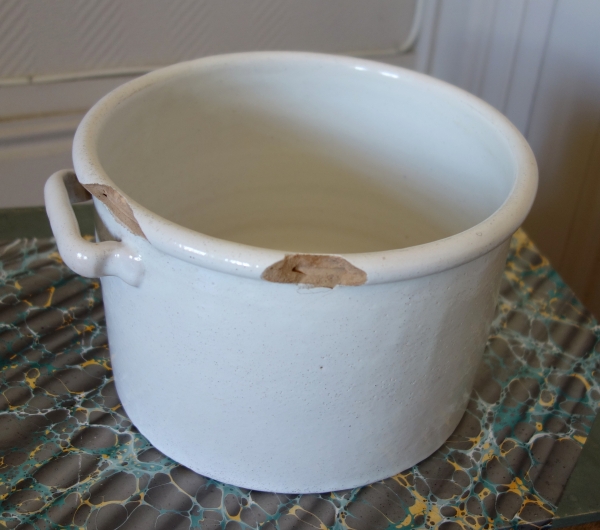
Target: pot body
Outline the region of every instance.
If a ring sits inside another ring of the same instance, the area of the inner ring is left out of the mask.
[[[166,255],[145,243],[140,249],[147,270],[142,285],[134,287],[113,276],[101,279],[115,382],[124,407],[134,424],[158,449],[194,471],[228,483],[259,490],[300,493],[349,489],[391,476],[424,459],[446,441],[464,413],[495,309],[497,292],[508,249],[508,241],[482,257],[455,268],[419,278],[383,284],[321,288],[265,282],[205,269]],[[121,232],[101,203],[106,222]]]
[[[464,412],[485,344],[511,236],[523,220],[534,198],[538,173],[531,151],[516,129],[492,108],[463,91],[414,72],[357,59],[297,53],[252,53],[202,59],[160,70],[115,89],[86,115],[76,134],[73,152],[76,172],[62,171],[49,178],[45,193],[48,214],[63,260],[81,275],[101,277],[115,383],[124,408],[138,429],[162,452],[201,474],[246,488],[292,493],[317,492],[353,488],[396,474],[430,455],[449,437]],[[93,196],[97,217],[98,244],[81,240],[70,204]]]

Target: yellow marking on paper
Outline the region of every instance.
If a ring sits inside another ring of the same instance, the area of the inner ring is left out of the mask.
[[[36,388],[36,380],[40,375],[39,369],[33,368],[25,375],[25,379],[28,386],[32,389]],[[33,376],[28,375],[33,372],[37,373]]]
[[[48,257],[60,263],[64,263],[63,262],[62,258],[58,252],[52,252]]]
[[[320,530],[327,530],[327,528],[319,519],[314,513],[310,512],[307,510],[298,505],[295,505],[290,509],[289,514],[297,517],[300,519],[296,514],[297,511],[301,510],[314,516],[320,522],[319,529]]]
[[[509,270],[505,270],[505,276],[511,281],[519,285],[521,284],[520,276]]]
[[[104,359],[100,361],[93,359],[91,359],[86,361],[81,364],[80,365],[81,368],[85,368],[92,365],[101,366],[106,369],[110,369],[108,364],[108,360]]]
[[[580,374],[576,373],[573,373],[572,376],[578,378],[584,385],[586,389],[586,391],[589,391],[591,386],[589,382]]]
[[[55,292],[55,288],[54,286],[50,286],[48,290],[49,291],[49,295],[48,299],[44,305],[43,307],[50,307],[51,305],[53,296]]]
[[[515,478],[508,486],[509,490],[514,492],[518,492],[523,499],[527,494],[531,493],[530,490],[523,482],[519,477],[515,477]]]
[[[447,460],[447,464],[448,463],[453,466],[454,469],[457,470],[464,471],[464,468],[460,466],[460,465],[453,461],[449,460]]]
[[[422,515],[430,520],[436,529],[440,522],[444,520],[444,516],[441,514],[437,505],[428,506],[426,498],[421,495],[414,489],[412,492],[415,498],[415,504],[408,508],[410,515],[396,528],[401,528],[406,525],[418,515]]]
[[[403,528],[410,524],[412,520],[412,515],[411,517],[410,512],[406,517],[400,524],[395,527],[397,528]]]

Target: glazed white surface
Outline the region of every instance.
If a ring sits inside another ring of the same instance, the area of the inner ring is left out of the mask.
[[[117,262],[125,268],[86,269],[77,258],[78,239],[68,215],[56,213],[67,207],[62,181],[54,175],[49,182],[49,215],[67,264],[82,274],[101,273],[112,362],[119,396],[133,422],[159,450],[199,473],[243,487],[282,492],[318,492],[355,487],[393,475],[427,457],[445,441],[462,417],[487,337],[509,241],[533,202],[537,180],[535,162],[525,141],[504,118],[476,98],[425,76],[368,61],[311,54],[254,53],[204,59],[163,69],[115,90],[90,111],[77,133],[74,150],[77,177],[83,185],[98,184],[122,193],[145,237],[133,234],[95,197],[99,254],[85,246],[88,257],[102,264],[101,245],[118,242],[135,258],[134,271],[126,259]],[[366,284],[328,288],[264,281],[261,274],[289,251],[337,254],[366,273]],[[122,282],[135,271],[138,282]]]
[[[478,259],[444,272],[399,282],[328,289],[258,281],[194,266],[143,244],[141,251],[146,267],[145,279],[139,289],[111,276],[101,279],[116,387],[126,412],[139,430],[161,451],[195,471],[224,482],[253,489],[282,492],[319,492],[345,489],[374,482],[404,470],[430,455],[446,440],[462,417],[487,337],[509,242]]]

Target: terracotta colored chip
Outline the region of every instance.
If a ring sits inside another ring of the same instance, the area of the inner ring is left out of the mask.
[[[84,186],[92,195],[105,204],[117,221],[136,235],[146,238],[146,237],[135,217],[130,205],[127,202],[116,190],[109,186],[98,184],[85,184]]]
[[[367,279],[366,273],[351,264],[346,260],[338,256],[303,254],[296,254],[287,256],[282,260],[268,267],[262,274],[262,278],[268,281],[279,283],[307,284],[316,287],[325,287],[332,288],[338,285],[358,286],[365,283]]]

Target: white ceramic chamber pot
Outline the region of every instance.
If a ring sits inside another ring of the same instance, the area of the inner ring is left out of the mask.
[[[161,69],[116,88],[89,111],[76,132],[73,154],[75,170],[52,174],[45,188],[47,210],[63,261],[83,276],[101,276],[114,378],[121,401],[134,424],[159,450],[195,471],[236,486],[282,492],[320,492],[359,486],[396,474],[430,455],[448,438],[463,414],[486,341],[511,235],[527,215],[536,191],[537,167],[527,143],[513,126],[491,107],[461,90],[416,72],[364,60],[306,53],[249,53],[206,58]],[[98,243],[82,240],[70,204],[93,196],[97,219]]]

